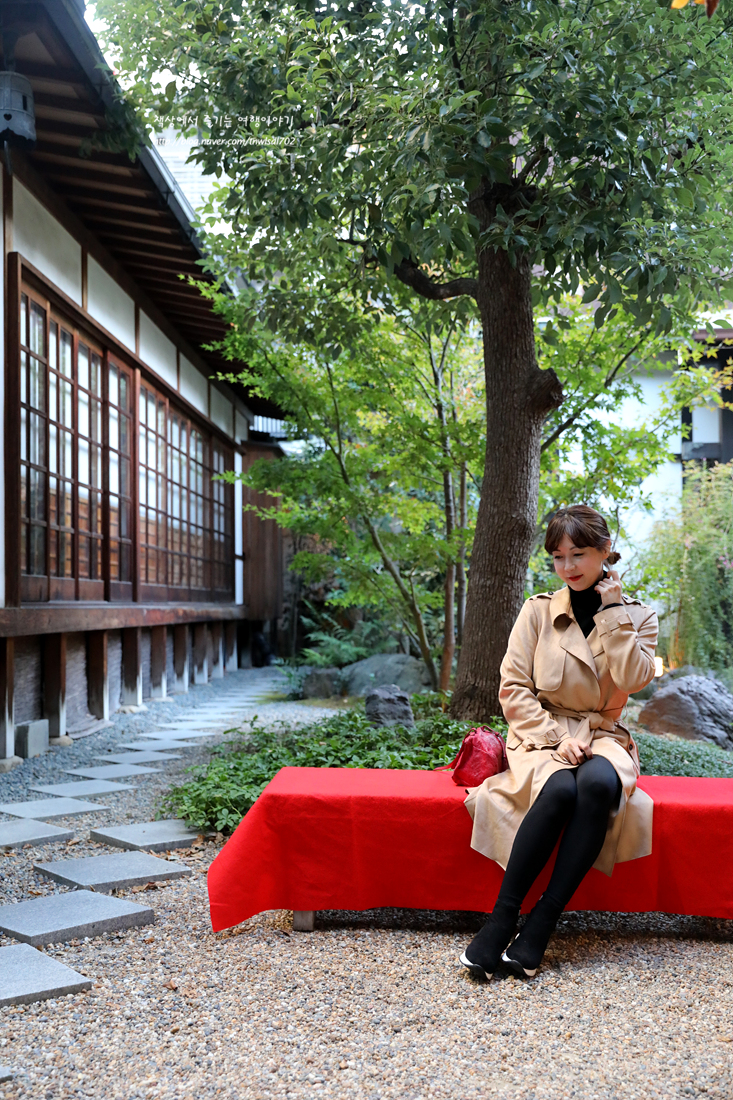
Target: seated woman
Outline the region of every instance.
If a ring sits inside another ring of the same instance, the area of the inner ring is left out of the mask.
[[[503,883],[491,917],[462,954],[461,961],[475,976],[489,977],[502,960],[515,974],[534,976],[560,915],[592,865],[610,876],[615,863],[648,855],[651,851],[653,802],[635,783],[640,772],[638,752],[628,729],[619,720],[629,694],[641,690],[654,677],[658,622],[654,610],[622,594],[618,573],[604,567],[617,561],[605,519],[592,508],[580,505],[559,510],[549,523],[544,544],[566,586],[555,592],[535,595],[526,600],[511,633],[501,669],[500,701],[509,726],[506,749],[510,768],[470,790],[465,803],[474,820],[471,846],[505,868]],[[513,940],[521,904],[563,834],[549,884]]]

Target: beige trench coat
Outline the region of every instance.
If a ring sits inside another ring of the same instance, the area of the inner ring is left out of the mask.
[[[610,813],[606,840],[594,867],[611,876],[614,864],[648,855],[651,851],[653,802],[650,797],[635,786],[639,771],[638,752],[629,731],[619,720],[629,694],[640,690],[653,679],[658,623],[654,610],[624,595],[622,606],[601,609],[594,617],[595,625],[587,639],[574,618],[567,586],[553,593],[538,594],[526,600],[510,635],[507,651],[501,666],[500,701],[508,724],[507,751],[510,769],[469,790],[465,804],[474,821],[471,846],[506,869],[516,830],[549,777],[559,770],[572,767],[557,752],[558,743],[572,736],[592,746],[594,754],[608,758],[623,782],[619,808]]]

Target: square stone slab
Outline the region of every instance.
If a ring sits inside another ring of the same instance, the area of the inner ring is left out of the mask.
[[[15,1076],[15,1071],[11,1070],[9,1067],[0,1065],[0,1083],[11,1079]]]
[[[137,766],[121,764],[111,764],[78,769],[65,769],[67,774],[78,775],[94,779],[111,779],[132,777],[158,773],[159,769],[143,766]]]
[[[190,846],[199,834],[195,829],[189,829],[181,819],[166,819],[164,820],[91,830],[89,839],[113,846],[135,850],[162,851]]]
[[[170,739],[186,739],[208,737],[215,736],[216,731],[206,731],[194,729],[186,730],[171,726],[166,728],[163,736]],[[141,737],[152,739],[159,739],[162,734],[151,732],[149,733],[141,733]]]
[[[120,791],[137,789],[135,785],[111,782],[104,780],[83,780],[74,782],[47,785],[31,786],[29,790],[62,797],[66,796],[70,797],[81,796],[87,797]]]
[[[155,919],[153,910],[149,907],[86,890],[77,890],[65,893],[48,895],[0,907],[0,929],[8,935],[34,946],[67,941],[73,938],[93,937],[109,931],[149,924]]]
[[[66,797],[11,803],[0,804],[0,812],[13,816],[25,818],[43,819],[49,817],[67,816],[89,812],[96,812],[108,808],[94,803]]]
[[[194,749],[198,745],[185,743],[179,738],[169,739],[144,740],[125,743],[124,748],[126,749],[146,751],[161,751],[169,749]],[[148,735],[152,738],[154,735]]]
[[[29,844],[37,845],[73,839],[74,835],[73,831],[61,828],[31,819],[8,822],[0,822],[0,848],[14,848]]]
[[[46,955],[27,944],[18,944],[0,948],[0,1006],[30,1003],[90,989],[93,982],[59,961]],[[0,1067],[0,1081],[10,1079],[14,1074],[8,1067]]]
[[[108,894],[114,888],[123,888],[146,883],[182,878],[192,874],[192,870],[180,863],[166,860],[138,851],[127,851],[96,856],[62,860],[49,863],[34,864],[34,869],[45,877],[66,885],[81,887]]]
[[[104,759],[121,764],[140,764],[177,759],[181,758],[179,754],[170,755],[159,751],[150,750],[152,751],[136,751],[100,754],[95,759]]]

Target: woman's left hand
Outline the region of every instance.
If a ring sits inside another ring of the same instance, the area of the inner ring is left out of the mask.
[[[617,571],[610,569],[608,577],[595,586],[595,591],[601,595],[602,603],[604,607],[610,604],[622,603],[622,590],[619,575]]]

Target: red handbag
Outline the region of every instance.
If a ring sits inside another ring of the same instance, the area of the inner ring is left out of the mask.
[[[465,737],[454,761],[440,770],[453,769],[453,780],[458,786],[473,787],[480,785],[485,779],[509,769],[505,743],[501,735],[488,727],[479,727],[469,731]]]

